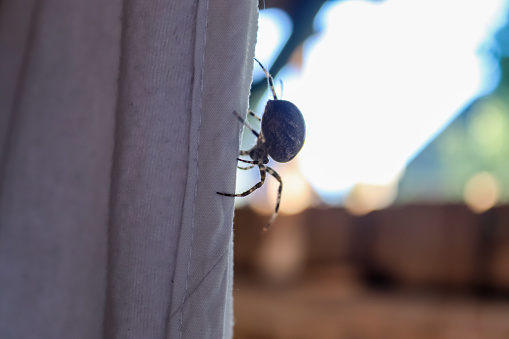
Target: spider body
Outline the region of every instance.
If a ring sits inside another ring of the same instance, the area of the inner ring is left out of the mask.
[[[266,105],[261,124],[262,135],[265,139],[265,144],[269,156],[274,160],[282,163],[290,161],[296,156],[303,146],[305,138],[305,123],[301,112],[293,103],[283,100],[269,100]]]
[[[292,103],[288,101],[278,99],[273,85],[273,78],[261,63],[255,57],[255,60],[264,71],[274,98],[274,100],[268,100],[261,120],[256,114],[250,111],[249,114],[261,122],[261,130],[259,133],[249,126],[245,121],[237,112],[233,112],[237,117],[239,121],[245,125],[257,138],[256,145],[247,151],[240,151],[241,156],[249,155],[253,161],[238,158],[238,160],[252,165],[247,167],[242,167],[238,166],[238,169],[247,170],[257,166],[260,173],[260,181],[250,189],[240,194],[235,194],[216,192],[220,195],[232,197],[243,197],[248,195],[262,186],[265,181],[266,173],[272,175],[279,183],[278,193],[275,210],[270,220],[263,230],[265,232],[275,219],[279,209],[283,185],[282,180],[278,173],[273,169],[267,165],[270,156],[274,161],[283,163],[291,160],[296,156],[303,146],[305,138],[305,132],[306,128],[303,116],[299,109]]]

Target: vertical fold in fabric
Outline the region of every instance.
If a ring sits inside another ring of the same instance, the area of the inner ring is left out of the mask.
[[[177,244],[182,225],[182,208],[188,174],[189,142],[192,103],[194,38],[197,1],[175,1],[157,0],[149,2],[137,0],[125,0],[122,18],[122,39],[118,102],[116,120],[115,150],[113,160],[108,253],[109,258],[107,299],[104,332],[106,338],[165,338],[168,328],[167,319],[172,296],[172,283],[177,251]]]
[[[108,281],[105,329],[105,336],[109,338],[179,338],[229,338],[232,333],[232,231],[233,199],[226,199],[215,193],[220,190],[234,190],[236,161],[239,147],[239,125],[232,115],[233,110],[246,113],[252,69],[257,17],[256,2],[216,1],[154,1],[126,0],[124,4],[123,27],[114,159],[112,175]]]
[[[240,127],[232,112],[246,113],[252,71],[257,22],[257,1],[212,0],[178,1],[154,0],[28,1],[2,0],[0,6],[0,174],[0,337],[83,338],[231,338],[232,334],[233,245],[232,240],[233,199],[217,195],[217,191],[234,192]]]
[[[102,334],[106,281],[108,207],[118,73],[121,1],[25,1],[5,0],[0,3],[0,338],[99,338]]]
[[[239,134],[241,127],[232,112],[236,111],[245,116],[247,111],[257,26],[257,1],[241,2],[210,1],[200,1],[197,15],[194,63],[193,105],[190,135],[189,175],[183,209],[183,224],[178,245],[177,262],[174,278],[172,305],[170,317],[168,338],[232,338],[233,315],[232,310],[233,257],[232,226],[234,199],[217,195],[218,191],[234,192],[235,188],[236,164],[239,148]]]

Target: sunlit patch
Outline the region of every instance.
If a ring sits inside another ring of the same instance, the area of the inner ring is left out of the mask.
[[[388,0],[383,2],[351,1],[327,3],[317,17],[318,34],[307,40],[303,47],[303,66],[298,71],[290,64],[276,76],[284,81],[284,99],[294,102],[305,116],[307,127],[307,140],[299,156],[299,168],[291,167],[296,174],[281,172],[284,184],[281,212],[293,213],[303,208],[292,202],[285,202],[290,197],[298,197],[299,193],[288,193],[294,185],[301,191],[301,179],[291,182],[302,174],[325,203],[336,205],[347,203],[351,211],[361,213],[386,206],[391,199],[393,183],[408,163],[470,103],[496,86],[500,75],[497,64],[489,50],[495,31],[504,24],[508,0],[490,0],[479,2],[424,0]],[[272,9],[260,11],[256,57],[270,67],[291,32],[291,22],[283,11]],[[499,145],[507,140],[504,122],[490,132],[489,125],[500,120],[500,113],[495,105],[473,120],[469,129],[483,154],[504,151]],[[253,207],[266,214],[272,214],[278,183],[268,177],[269,185],[250,197]],[[239,185],[244,186],[258,180],[257,170],[240,175]],[[267,92],[255,111],[261,113],[269,96]],[[263,77],[262,71],[255,67],[255,80]]]
[[[505,110],[505,106],[496,101],[485,101],[477,107],[469,123],[468,130],[480,152],[489,155],[495,154],[501,151],[503,146],[506,142],[506,132],[509,128],[507,118],[507,112]]]
[[[293,162],[277,167],[277,171],[281,175],[283,182],[283,189],[280,209],[280,213],[288,215],[299,213],[311,205],[312,197],[312,190],[304,177],[297,170]],[[250,200],[250,206],[257,212],[265,215],[269,215],[273,213],[275,204],[277,198],[278,182],[268,175],[266,185],[267,187],[259,190],[258,195]]]
[[[505,1],[493,0],[484,2],[388,0],[377,4],[364,1],[330,2],[316,20],[323,26],[320,34],[307,41],[304,47],[304,63],[302,72],[298,74],[290,67],[280,73],[280,77],[285,79],[285,98],[295,103],[304,114],[307,125],[307,141],[301,153],[301,171],[324,200],[341,201],[356,184],[367,183],[382,187],[399,173],[417,153],[425,147],[460,112],[476,98],[496,87],[500,74],[497,64],[487,49],[493,34],[504,22]]]
[[[257,39],[255,54],[256,58],[265,65],[270,66],[274,61],[280,50],[290,36],[293,28],[291,21],[287,13],[279,9],[272,8],[259,11]],[[256,67],[254,69],[254,80],[257,81],[265,77],[262,70]]]
[[[284,198],[281,203],[280,209],[282,214],[295,214],[299,213],[309,206],[311,202],[311,190],[305,178],[296,171],[292,171],[284,174]],[[269,201],[274,201],[276,197],[276,183],[272,182],[268,191],[269,195]]]
[[[278,220],[278,226],[270,230],[262,243],[257,253],[253,253],[258,271],[264,278],[273,283],[283,283],[292,279],[300,272],[306,259],[306,234],[302,227],[302,219],[298,218],[283,218]]]
[[[395,180],[392,184],[380,185],[358,184],[355,186],[347,197],[344,204],[346,209],[351,213],[355,215],[363,215],[375,210],[383,209],[391,205],[395,200],[397,193],[397,183]]]
[[[499,201],[500,191],[499,184],[494,175],[488,172],[480,172],[469,179],[464,188],[464,198],[466,203],[470,209],[477,213],[483,212],[493,207]]]

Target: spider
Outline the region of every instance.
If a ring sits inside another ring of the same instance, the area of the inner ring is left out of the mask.
[[[248,125],[244,119],[235,111],[233,113],[241,123],[247,127],[257,138],[256,145],[249,150],[240,150],[240,156],[250,156],[252,160],[245,160],[237,157],[237,160],[251,165],[244,167],[238,166],[238,169],[247,170],[257,166],[260,174],[260,181],[247,191],[239,194],[235,194],[216,192],[219,195],[231,197],[245,197],[253,192],[264,184],[267,172],[279,182],[278,192],[275,209],[270,219],[261,232],[265,232],[276,219],[279,209],[283,187],[283,183],[279,174],[272,168],[266,165],[271,157],[274,161],[282,163],[290,161],[296,156],[303,146],[305,138],[305,122],[302,114],[298,108],[292,103],[288,101],[278,99],[273,84],[273,78],[261,62],[254,58],[264,72],[273,96],[273,100],[269,100],[266,105],[262,118],[260,118],[253,112],[249,110],[249,114],[261,122],[261,131],[258,132]]]

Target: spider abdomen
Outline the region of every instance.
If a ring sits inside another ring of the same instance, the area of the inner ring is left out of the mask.
[[[299,109],[291,102],[283,100],[269,100],[266,105],[262,119],[261,128],[265,143],[268,153],[275,161],[284,163],[293,159],[301,149],[304,143],[305,137],[305,132],[306,128],[303,116]]]

